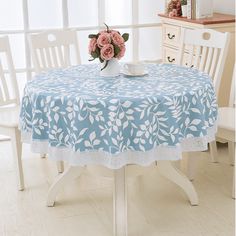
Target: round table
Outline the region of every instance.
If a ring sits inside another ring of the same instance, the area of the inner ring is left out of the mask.
[[[25,88],[22,103],[20,118],[20,124],[23,140],[31,143],[34,151],[42,153],[49,153],[51,158],[67,161],[72,165],[100,164],[113,169],[117,169],[128,164],[148,165],[157,160],[177,160],[181,158],[182,151],[197,151],[206,149],[208,140],[214,136],[217,113],[217,107],[215,93],[209,76],[194,69],[181,67],[174,65],[162,64],[147,66],[148,75],[143,77],[125,77],[121,75],[114,78],[99,77],[98,65],[82,65],[65,69],[58,69],[36,76],[34,80],[28,82]]]
[[[79,174],[75,166],[85,166],[91,164],[101,165],[116,170],[116,192],[117,192],[115,204],[123,209],[122,214],[115,214],[117,218],[114,226],[115,235],[125,235],[126,228],[125,224],[126,212],[124,205],[125,201],[125,172],[123,167],[128,164],[149,165],[155,161],[166,160],[164,161],[179,160],[183,151],[201,151],[207,149],[207,143],[213,140],[216,130],[217,108],[216,98],[211,79],[208,75],[196,69],[167,64],[151,64],[146,66],[147,76],[128,77],[121,75],[113,78],[101,77],[99,73],[99,67],[96,63],[88,65],[80,65],[64,69],[57,69],[38,75],[31,81],[27,82],[22,100],[20,118],[20,127],[22,134],[22,141],[31,143],[33,151],[41,153],[49,153],[49,157],[57,161],[61,160],[69,162],[70,167],[53,186],[50,191],[48,205],[53,205],[59,188],[65,182]],[[189,181],[165,164],[162,170],[163,174],[168,175],[165,171],[172,173],[168,177],[182,187],[189,197],[193,204],[197,202],[195,191]]]

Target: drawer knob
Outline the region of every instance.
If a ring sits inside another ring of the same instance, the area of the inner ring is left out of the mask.
[[[173,58],[171,59],[169,55],[167,58],[168,62],[170,62],[171,63],[175,61],[175,58]]]
[[[169,32],[167,35],[169,39],[174,39],[175,37],[174,33],[172,36]]]
[[[190,68],[193,68],[194,66],[195,65],[191,65]],[[188,63],[185,63],[186,66],[188,66]]]

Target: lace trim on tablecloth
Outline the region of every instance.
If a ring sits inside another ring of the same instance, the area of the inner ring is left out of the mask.
[[[180,160],[182,157],[182,152],[204,151],[208,149],[208,143],[215,140],[215,136],[217,129],[217,124],[207,130],[207,135],[203,137],[199,137],[187,138],[183,139],[179,145],[175,146],[158,146],[151,150],[145,152],[139,151],[131,151],[131,150],[115,155],[102,151],[98,151],[76,152],[69,148],[59,147],[55,147],[49,146],[48,141],[36,140],[32,140],[32,136],[30,132],[22,132],[21,135],[22,142],[31,144],[31,148],[32,152],[41,153],[45,153],[49,154],[49,158],[56,161],[64,161],[68,163],[73,166],[98,165],[104,166],[111,169],[118,169],[126,165],[131,164],[135,164],[143,166],[147,166],[155,161],[162,160],[172,160],[170,161]]]

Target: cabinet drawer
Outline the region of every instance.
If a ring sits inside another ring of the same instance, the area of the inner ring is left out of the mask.
[[[177,63],[178,55],[178,50],[172,49],[173,48],[164,47],[163,50],[163,61],[164,63],[175,64]],[[189,65],[189,55],[188,53],[184,53],[182,64],[184,66],[189,67],[193,67],[193,65]],[[195,58],[194,56],[192,62],[194,62]]]
[[[163,50],[163,62],[166,63],[172,64],[176,64],[177,60],[178,51],[167,47],[164,47]]]
[[[178,47],[179,46],[181,30],[181,27],[167,24],[163,24],[163,43],[166,44]]]

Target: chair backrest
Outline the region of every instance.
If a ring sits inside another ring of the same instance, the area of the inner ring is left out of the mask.
[[[187,62],[186,64],[190,67],[194,67],[209,74],[212,78],[217,96],[218,96],[219,88],[227,53],[229,45],[230,37],[230,33],[222,33],[214,30],[208,29],[196,29],[198,30],[185,29],[182,33],[181,43],[180,50],[178,55],[177,64],[182,65],[186,62],[186,56],[187,58]]]
[[[230,107],[234,107],[236,106],[236,102],[235,89],[236,84],[235,84],[236,68],[236,64],[234,64],[234,68],[232,80],[231,85],[230,95],[229,104]]]
[[[29,35],[29,42],[31,47],[32,57],[36,73],[42,72],[52,68],[64,68],[72,65],[71,59],[74,52],[75,60],[75,64],[80,64],[80,56],[76,31],[68,30],[60,30],[58,31],[48,31],[36,34]]]
[[[13,66],[13,61],[8,37],[6,36],[0,38],[0,106],[3,106],[13,104],[19,104],[19,92],[14,65]]]

